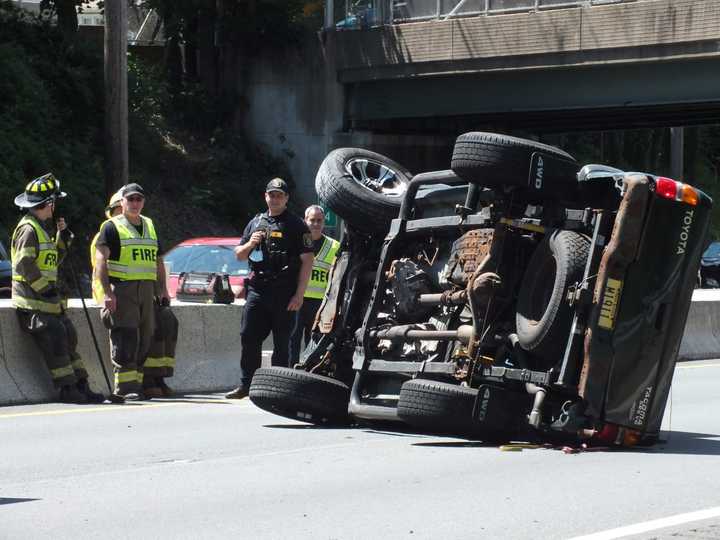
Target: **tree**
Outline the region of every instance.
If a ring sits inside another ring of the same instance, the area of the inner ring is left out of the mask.
[[[217,117],[232,121],[233,117],[231,113],[242,98],[243,67],[248,65],[247,59],[252,58],[261,48],[283,47],[293,43],[300,34],[306,5],[316,3],[306,0],[142,0],[142,6],[147,9],[155,9],[163,23],[165,35],[165,69],[171,91],[179,92],[184,82],[193,84],[199,82],[206,93],[216,101],[225,112]]]
[[[78,28],[77,14],[78,9],[82,9],[83,4],[89,4],[90,0],[42,0],[40,4],[41,10],[45,10],[55,14],[57,18],[57,24],[66,42],[70,42],[74,41]]]

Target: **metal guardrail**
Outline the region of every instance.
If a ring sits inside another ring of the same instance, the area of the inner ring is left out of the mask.
[[[387,24],[397,24],[427,20],[444,20],[452,18],[518,12],[522,12],[583,6],[605,5],[637,1],[635,0],[326,0],[326,12],[331,14],[329,18],[333,20],[336,29],[352,29],[365,28]]]

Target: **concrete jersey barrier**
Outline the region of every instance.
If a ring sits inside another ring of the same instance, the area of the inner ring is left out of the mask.
[[[695,289],[694,294],[678,356],[678,361],[689,360],[698,360],[720,358],[720,289]]]
[[[167,382],[178,392],[205,392],[226,390],[235,386],[239,383],[240,326],[244,305],[241,301],[231,305],[182,303],[173,302],[172,309],[179,321],[180,329],[176,353],[176,364],[175,375]],[[54,400],[56,394],[39,351],[31,337],[20,330],[15,311],[8,300],[0,300],[0,405],[34,403]],[[78,332],[78,350],[90,375],[90,383],[95,390],[107,393],[108,389],[99,364],[88,325],[79,299],[71,299],[67,311]],[[108,332],[101,323],[98,308],[92,300],[85,300],[108,374],[112,381]],[[263,349],[273,349],[270,336],[264,344]]]
[[[172,306],[181,326],[176,353],[176,371],[168,383],[179,392],[209,392],[227,390],[239,382],[239,360],[241,347],[239,330],[244,307],[242,302],[229,305],[180,303],[174,302]],[[9,300],[0,300],[0,405],[34,403],[54,400],[55,392],[39,352],[31,337],[21,331]],[[679,354],[679,360],[700,360],[720,357],[720,290],[695,290]],[[79,344],[78,348],[90,375],[90,381],[94,389],[104,392],[108,390],[100,368],[88,325],[79,299],[72,299],[67,311],[78,332]],[[89,299],[87,305],[106,368],[111,378],[108,332],[100,322],[99,308]],[[269,337],[263,347],[266,352],[272,349],[272,341]],[[266,353],[262,365],[267,365],[270,361]]]

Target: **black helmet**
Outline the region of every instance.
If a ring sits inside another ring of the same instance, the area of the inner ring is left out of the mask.
[[[66,193],[62,192],[60,188],[60,183],[51,172],[34,179],[27,184],[25,191],[16,197],[14,201],[15,205],[21,208],[32,208],[56,199],[65,197]]]

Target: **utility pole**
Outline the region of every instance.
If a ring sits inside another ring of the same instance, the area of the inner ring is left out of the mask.
[[[105,18],[104,50],[105,66],[104,84],[105,88],[105,146],[106,150],[105,169],[105,182],[106,194],[109,195],[128,182],[128,115],[127,62],[127,0],[106,0],[104,4]]]

